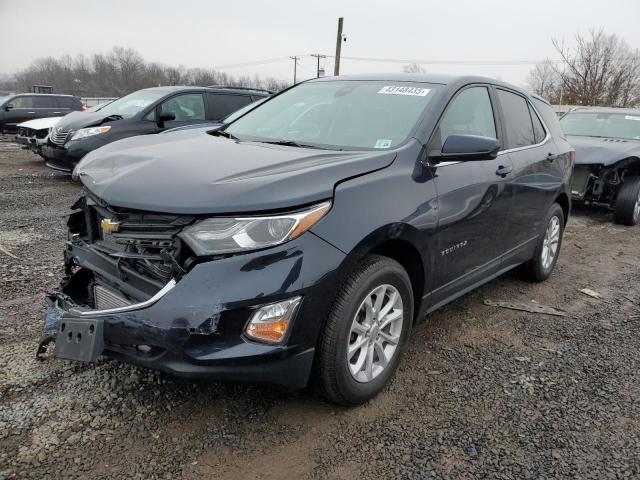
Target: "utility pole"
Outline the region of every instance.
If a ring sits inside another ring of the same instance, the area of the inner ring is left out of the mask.
[[[294,66],[293,83],[295,86],[297,79],[297,66],[299,57],[297,56],[293,56],[289,57],[293,60],[294,60]]]
[[[343,17],[339,17],[338,22],[338,26],[336,44],[335,62],[334,67],[334,75],[337,76],[339,75],[341,50],[342,41],[343,21]]]
[[[322,58],[326,58],[326,55],[314,54],[309,55],[317,58],[317,78],[321,77],[320,76],[320,59]]]

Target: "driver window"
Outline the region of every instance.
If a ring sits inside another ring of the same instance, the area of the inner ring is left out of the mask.
[[[440,133],[441,145],[443,145],[449,135],[478,135],[497,139],[495,122],[489,94],[486,87],[472,87],[463,91],[449,104],[439,127]]]
[[[205,110],[203,96],[200,94],[186,94],[173,97],[162,104],[161,109],[164,112],[174,112],[176,117],[174,121],[184,121],[205,120]]]

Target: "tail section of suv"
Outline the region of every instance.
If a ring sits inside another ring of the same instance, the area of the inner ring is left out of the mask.
[[[49,167],[66,172],[72,172],[75,166],[87,153],[114,141],[134,136],[154,134],[170,129],[198,124],[219,122],[231,113],[259,99],[267,97],[269,93],[265,91],[249,89],[224,87],[159,87],[140,90],[118,99],[94,112],[87,112],[81,115],[69,115],[59,122],[51,132],[48,143],[41,149]]]
[[[59,117],[75,111],[80,111],[85,110],[80,98],[69,95],[47,94],[18,94],[3,98],[0,104],[0,133],[11,132],[16,132],[18,124],[34,119],[50,117]]]
[[[57,357],[92,362],[101,354],[183,376],[273,383],[302,389],[312,378],[325,397],[342,404],[363,403],[381,391],[395,372],[415,323],[434,310],[520,264],[534,282],[549,278],[557,261],[570,208],[571,146],[561,137],[557,119],[547,103],[499,81],[478,77],[406,75],[350,76],[312,80],[287,89],[218,130],[184,130],[165,135],[135,137],[115,142],[88,155],[76,171],[87,192],[73,207],[65,253],[67,275],[58,291],[50,295],[45,342],[55,340]]]

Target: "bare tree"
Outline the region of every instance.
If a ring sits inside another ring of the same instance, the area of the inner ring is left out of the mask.
[[[197,68],[188,69],[183,66],[168,66],[153,62],[148,64],[136,50],[116,46],[107,54],[95,54],[90,57],[80,55],[73,58],[67,55],[59,58],[48,57],[36,60],[27,68],[10,77],[4,77],[0,83],[0,88],[12,91],[28,91],[32,85],[52,85],[56,92],[85,96],[121,96],[141,88],[163,85],[197,85],[201,86],[214,85],[243,86],[255,88],[265,88],[271,91],[279,91],[289,86],[288,82],[270,78],[263,78],[258,75],[251,76],[245,75],[237,78],[218,70]]]
[[[632,50],[626,42],[614,34],[608,35],[601,30],[591,30],[587,36],[576,34],[574,47],[567,46],[564,41],[553,40],[553,45],[561,57],[562,65],[553,67],[559,79],[565,103],[599,106],[612,106],[625,107],[638,105],[640,101],[640,53],[637,49]]]
[[[529,73],[526,84],[527,88],[552,103],[560,103],[563,101],[561,92],[560,77],[551,61],[548,59],[537,64]]]

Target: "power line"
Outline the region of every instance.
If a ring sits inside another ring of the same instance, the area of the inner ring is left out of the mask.
[[[214,65],[214,68],[219,69],[224,69],[240,67],[259,65],[284,61],[288,60],[292,57],[287,56],[283,57],[278,57],[267,59],[251,61],[237,63],[233,64],[221,65]]]
[[[413,59],[378,58],[372,57],[362,57],[342,56],[342,59],[345,59],[359,61],[367,61],[385,63],[413,63],[433,65],[480,65],[527,65],[540,63],[547,60],[472,60],[435,60]],[[564,63],[563,60],[548,60],[550,62],[559,64]]]

